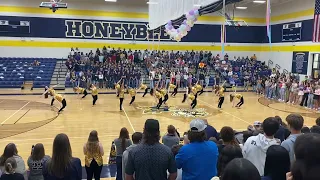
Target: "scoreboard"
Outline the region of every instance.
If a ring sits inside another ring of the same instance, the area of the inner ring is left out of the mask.
[[[7,33],[19,35],[30,34],[30,21],[14,21],[4,20],[0,20],[0,33]]]
[[[282,41],[300,41],[301,39],[302,23],[303,22],[298,22],[296,23],[285,24],[283,25],[282,34]]]

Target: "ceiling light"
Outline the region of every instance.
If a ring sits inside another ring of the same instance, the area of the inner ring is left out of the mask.
[[[105,0],[105,2],[117,2],[117,0]]]
[[[243,10],[248,8],[246,7],[235,7],[238,9],[243,9]]]
[[[267,1],[263,0],[254,0],[253,3],[256,3],[263,4]]]
[[[157,2],[149,2],[151,1],[147,2],[147,4],[152,5],[157,5],[159,3]]]

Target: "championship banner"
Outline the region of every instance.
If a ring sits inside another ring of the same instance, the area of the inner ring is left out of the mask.
[[[309,52],[293,52],[292,67],[292,68],[291,72],[294,73],[302,74],[306,75],[307,74],[308,64]]]

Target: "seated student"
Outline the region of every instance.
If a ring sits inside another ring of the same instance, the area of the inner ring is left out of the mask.
[[[24,176],[21,174],[15,172],[16,167],[17,169],[17,164],[15,160],[15,158],[11,157],[12,158],[8,158],[5,162],[5,172],[0,178],[0,180],[24,180]]]

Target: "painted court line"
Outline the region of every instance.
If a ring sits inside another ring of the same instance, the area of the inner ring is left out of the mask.
[[[122,106],[123,112],[124,112],[127,119],[134,133],[135,132],[136,132],[132,124],[130,119],[127,114],[124,108]]]
[[[27,139],[18,139],[12,140],[12,138],[11,138],[0,140],[0,142],[10,142],[15,141],[13,142],[28,141],[33,141],[48,140],[54,140],[54,137],[50,138],[43,138]],[[87,136],[82,136],[77,137],[69,137],[69,139],[85,139],[89,137]],[[99,135],[99,138],[106,137],[117,137],[117,135]]]
[[[8,120],[21,110],[25,107],[30,103],[30,101],[28,102],[23,106],[11,115],[5,120],[0,124],[2,125]]]
[[[212,105],[202,100],[198,100],[201,102],[215,109],[217,109],[224,113],[225,113],[231,116],[244,122],[250,125],[252,125],[252,123],[250,123],[232,114],[226,111],[220,109],[216,107],[215,107]]]

